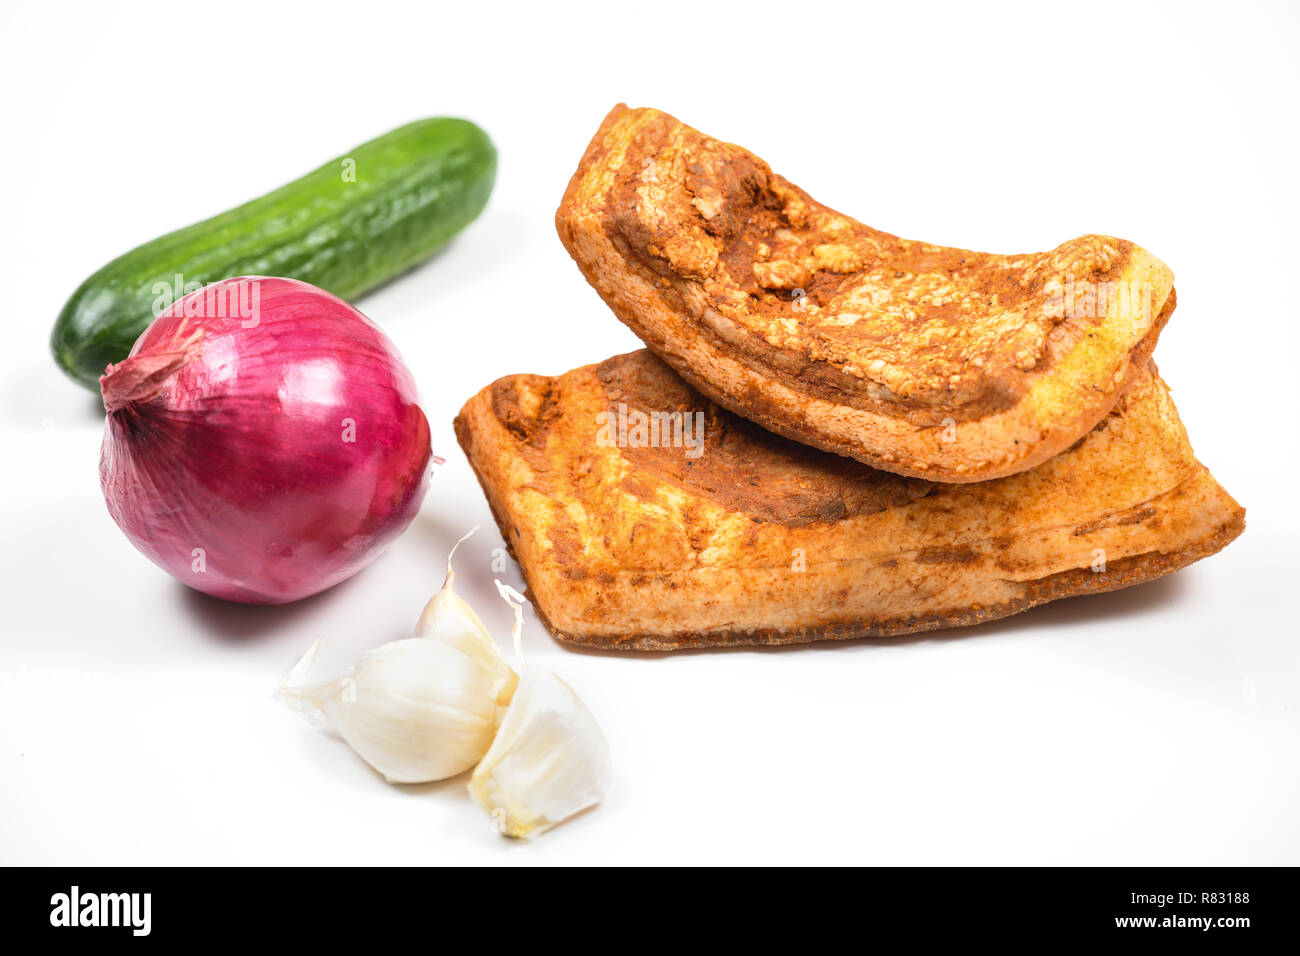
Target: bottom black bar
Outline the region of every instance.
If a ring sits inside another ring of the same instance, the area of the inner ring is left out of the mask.
[[[715,871],[621,870],[597,879],[578,871],[547,877],[540,874],[354,869],[53,869],[10,871],[18,887],[1,903],[7,935],[76,936],[81,942],[201,939],[204,943],[280,939],[301,943],[382,942],[398,931],[438,944],[447,927],[501,943],[529,946],[531,929],[553,945],[560,931],[589,946],[599,926],[611,947],[633,938],[639,945],[659,937],[674,945],[686,944],[699,932],[735,938],[783,930],[819,937],[833,928],[851,934],[858,946],[886,938],[1000,941],[1158,940],[1179,945],[1201,939],[1229,945],[1295,937],[1295,877],[1291,869],[864,869]]]

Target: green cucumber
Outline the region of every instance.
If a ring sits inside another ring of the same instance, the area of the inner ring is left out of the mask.
[[[104,266],[82,283],[62,309],[50,343],[57,363],[72,379],[95,390],[107,364],[125,359],[139,335],[174,297],[171,290],[243,275],[281,276],[306,281],[346,299],[356,298],[428,258],[478,215],[486,203],[496,178],[496,150],[485,132],[469,121],[449,117],[414,121],[366,143],[297,180],[234,209],[141,245]]]

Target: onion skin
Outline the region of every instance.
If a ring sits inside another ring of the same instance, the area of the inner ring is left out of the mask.
[[[430,435],[412,377],[383,333],[349,304],[313,286],[290,279],[245,277],[223,281],[180,300],[151,323],[122,364],[110,365],[100,381],[108,417],[100,464],[101,483],[111,516],[140,551],[178,580],[206,594],[242,603],[273,604],[294,601],[325,590],[360,571],[409,525],[427,492],[431,460]],[[257,303],[253,320],[233,303]],[[207,307],[192,300],[207,295]]]

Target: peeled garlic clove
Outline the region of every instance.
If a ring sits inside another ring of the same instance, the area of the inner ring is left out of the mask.
[[[445,779],[470,769],[487,753],[502,717],[501,708],[496,702],[497,676],[453,645],[420,638],[412,638],[386,644],[365,653],[350,676],[314,685],[295,684],[307,671],[299,662],[277,695],[310,718],[322,717],[336,727],[346,742],[391,783],[416,783]]]
[[[468,789],[504,835],[529,838],[598,803],[604,796],[612,776],[608,744],[595,719],[568,685],[547,669],[527,666],[494,742],[472,776]]]
[[[470,605],[456,594],[453,587],[454,573],[452,562],[456,549],[478,529],[476,527],[454,544],[448,556],[446,579],[441,589],[426,605],[416,626],[413,636],[442,642],[455,647],[478,662],[485,670],[495,676],[494,701],[503,707],[509,704],[519,679],[506,661],[480,618]]]
[[[612,776],[608,744],[593,715],[566,683],[545,668],[525,666],[513,699],[489,751],[474,772],[468,787],[472,796],[492,818],[501,833],[514,837],[533,837],[598,802],[604,797]],[[497,582],[498,589],[515,611],[514,643],[521,658],[522,595]]]

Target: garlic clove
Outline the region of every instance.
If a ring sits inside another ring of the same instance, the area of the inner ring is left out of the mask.
[[[612,774],[608,744],[592,714],[567,684],[545,668],[528,666],[491,747],[474,772],[468,787],[472,796],[491,817],[501,833],[513,837],[531,837],[598,803],[607,791]]]
[[[452,560],[458,547],[477,530],[477,526],[453,545],[448,557],[446,578],[443,586],[426,605],[416,625],[414,636],[450,644],[477,661],[484,670],[494,675],[495,683],[492,699],[503,707],[508,705],[518,683],[518,676],[509,666],[481,619],[469,604],[456,594],[453,585],[455,575]]]
[[[306,673],[301,660],[291,673],[277,695],[315,721],[323,717],[363,759],[392,783],[417,783],[444,779],[461,773],[477,764],[490,747],[503,710],[496,702],[497,677],[455,646],[419,637],[387,643],[364,654],[350,676],[314,685],[293,682]]]
[[[494,698],[494,676],[484,670],[477,661],[451,645],[414,638],[384,645],[365,655],[354,676],[326,708],[345,740],[391,782],[420,782],[443,779],[463,772],[476,764],[489,747],[501,716]]]
[[[469,786],[470,793],[491,817],[501,833],[512,837],[531,838],[599,802],[606,794],[612,775],[608,744],[593,715],[566,683],[545,668],[522,665],[523,675],[490,749],[473,773]],[[522,660],[522,595],[497,581],[497,588],[515,612],[514,643]]]

